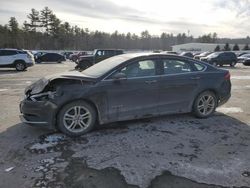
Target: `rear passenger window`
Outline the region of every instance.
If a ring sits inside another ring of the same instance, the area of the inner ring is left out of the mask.
[[[1,56],[6,56],[15,55],[18,53],[16,51],[12,50],[2,50],[1,52]]]
[[[174,74],[187,73],[192,71],[190,64],[186,62],[179,60],[169,59],[165,59],[163,60],[164,70],[164,74]]]
[[[205,66],[197,63],[194,63],[194,65],[198,71],[201,71],[205,69]]]

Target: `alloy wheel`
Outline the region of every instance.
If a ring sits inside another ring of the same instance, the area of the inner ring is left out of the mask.
[[[77,133],[81,132],[86,129],[91,125],[91,121],[92,119],[91,114],[89,110],[83,106],[74,106],[70,108],[64,113],[63,119],[63,123],[66,129],[70,131],[71,132]]]
[[[202,115],[207,116],[213,112],[216,104],[214,97],[210,95],[205,95],[201,96],[197,104],[198,104],[197,110],[202,114]]]
[[[22,63],[17,63],[16,65],[16,69],[19,71],[21,71],[25,69],[25,65]]]

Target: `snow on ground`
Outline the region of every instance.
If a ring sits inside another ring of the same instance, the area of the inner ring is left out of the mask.
[[[232,76],[231,79],[244,80],[250,80],[250,76]]]
[[[241,108],[237,107],[220,107],[216,109],[216,111],[221,112],[226,114],[233,113],[242,113],[243,111]]]

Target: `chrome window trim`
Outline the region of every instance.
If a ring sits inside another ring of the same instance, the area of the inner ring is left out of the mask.
[[[196,73],[198,72],[202,73],[200,72],[205,72],[205,71],[207,68],[207,66],[199,62],[193,61],[188,60],[189,63],[193,63],[193,64],[195,63],[205,67],[204,69],[200,71],[198,70],[190,72],[181,73],[169,74],[161,74],[153,76],[147,76],[139,77],[127,78],[126,80],[138,79],[147,78],[153,78],[160,77],[173,76],[187,74]],[[117,71],[117,69],[113,71],[101,80],[102,81],[112,81],[115,79],[105,79],[107,78],[115,72]],[[195,66],[194,64],[193,66]]]

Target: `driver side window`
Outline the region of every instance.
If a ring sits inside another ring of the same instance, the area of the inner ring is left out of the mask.
[[[154,76],[155,74],[155,61],[153,60],[141,60],[143,61],[138,61],[130,64],[126,66],[119,71],[120,72],[124,73],[127,77],[127,78],[142,77]]]

